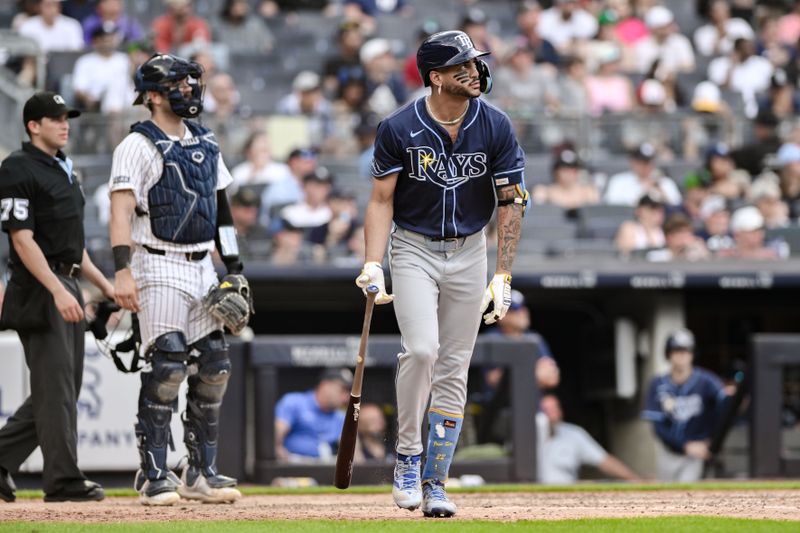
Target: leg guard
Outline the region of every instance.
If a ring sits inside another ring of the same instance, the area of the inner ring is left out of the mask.
[[[169,428],[172,412],[175,408],[180,385],[187,373],[186,361],[188,353],[183,333],[175,331],[165,334],[157,338],[146,356],[152,369],[148,372],[142,372],[138,416],[138,421],[135,426],[143,478],[150,481],[166,480],[169,473],[166,465],[167,447],[171,440]]]
[[[236,485],[235,479],[219,475],[216,470],[219,412],[231,370],[231,365],[228,356],[228,346],[221,331],[215,331],[193,345],[200,352],[197,362],[198,370],[195,375],[190,376],[186,410],[183,417],[184,431],[184,439],[189,455],[188,484],[192,485],[198,475],[205,477],[212,488],[216,488]]]
[[[444,483],[447,479],[450,466],[463,422],[463,416],[443,413],[432,409],[429,413],[429,431],[426,463],[422,476],[422,483],[431,482]]]

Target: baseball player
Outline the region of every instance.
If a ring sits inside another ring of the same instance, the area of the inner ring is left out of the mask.
[[[511,267],[520,235],[521,218],[527,198],[523,176],[524,158],[507,115],[477,97],[491,89],[491,74],[482,57],[488,53],[476,49],[467,34],[459,31],[446,31],[432,35],[418,48],[417,65],[425,86],[431,86],[431,93],[404,106],[379,124],[372,167],[373,187],[365,218],[366,262],[356,284],[363,288],[374,283],[379,289],[376,304],[393,303],[402,338],[396,381],[399,425],[393,495],[398,507],[413,510],[421,506],[425,516],[450,517],[456,512],[456,505],[447,498],[444,486],[462,424],[466,395],[467,373],[483,310],[487,325],[503,317],[510,304]],[[497,206],[498,252],[495,273],[484,292],[487,277],[485,229]],[[421,471],[421,426],[430,397],[427,462]],[[387,294],[381,264],[388,243],[394,295]]]
[[[693,366],[694,337],[690,331],[681,328],[672,333],[667,339],[665,351],[670,363],[670,374],[655,377],[651,383],[642,417],[653,422],[659,445],[657,449],[657,463],[658,479],[665,481],[691,482],[701,479],[705,460],[709,459],[709,439],[726,396],[723,385],[719,378],[710,372]]]
[[[116,302],[123,308],[137,312],[148,365],[142,373],[136,430],[141,464],[134,483],[143,505],[172,505],[181,497],[214,503],[231,502],[241,497],[234,479],[217,473],[216,464],[219,411],[231,369],[222,323],[204,308],[203,300],[210,288],[219,284],[210,255],[215,246],[231,275],[241,272],[236,238],[225,189],[233,180],[221,157],[213,132],[187,119],[197,117],[202,110],[203,87],[201,66],[172,55],[154,55],[137,70],[134,81],[138,96],[133,105],[144,104],[152,114],[149,120],[132,125],[130,133],[114,151],[109,185],[111,197],[110,238],[114,254]],[[181,382],[188,376],[187,410],[183,413],[184,438],[189,454],[188,463],[183,469],[180,481],[167,467],[167,446],[171,441],[169,425]]]

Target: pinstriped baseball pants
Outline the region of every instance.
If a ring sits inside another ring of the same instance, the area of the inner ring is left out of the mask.
[[[142,347],[146,350],[157,337],[171,331],[183,331],[189,345],[216,330],[222,330],[222,325],[205,310],[202,304],[202,300],[212,286],[219,282],[209,253],[200,261],[188,261],[183,253],[167,252],[164,256],[152,254],[137,246],[131,262],[132,273],[137,286],[140,304],[140,324]]]
[[[391,236],[389,251],[394,309],[402,338],[402,351],[399,355],[396,383],[398,414],[398,435],[397,452],[406,455],[420,454],[423,450],[421,431],[423,421],[427,421],[425,410],[430,396],[430,408],[455,417],[462,417],[466,399],[468,369],[480,323],[480,306],[487,278],[486,240],[482,231],[467,237],[461,248],[453,251],[433,251],[422,236],[397,227]]]

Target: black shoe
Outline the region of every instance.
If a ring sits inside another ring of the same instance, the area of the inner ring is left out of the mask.
[[[104,499],[105,495],[103,488],[97,483],[87,480],[78,480],[70,483],[55,493],[47,494],[43,497],[45,502],[59,502],[74,501],[78,502],[85,501],[99,501]]]
[[[0,466],[0,499],[1,499],[7,502],[14,502],[16,498],[16,487],[12,478],[7,470]]]

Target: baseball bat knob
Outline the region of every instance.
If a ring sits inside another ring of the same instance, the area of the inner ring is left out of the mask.
[[[376,294],[379,292],[379,288],[376,285],[372,284],[366,288],[367,292],[371,293]]]

